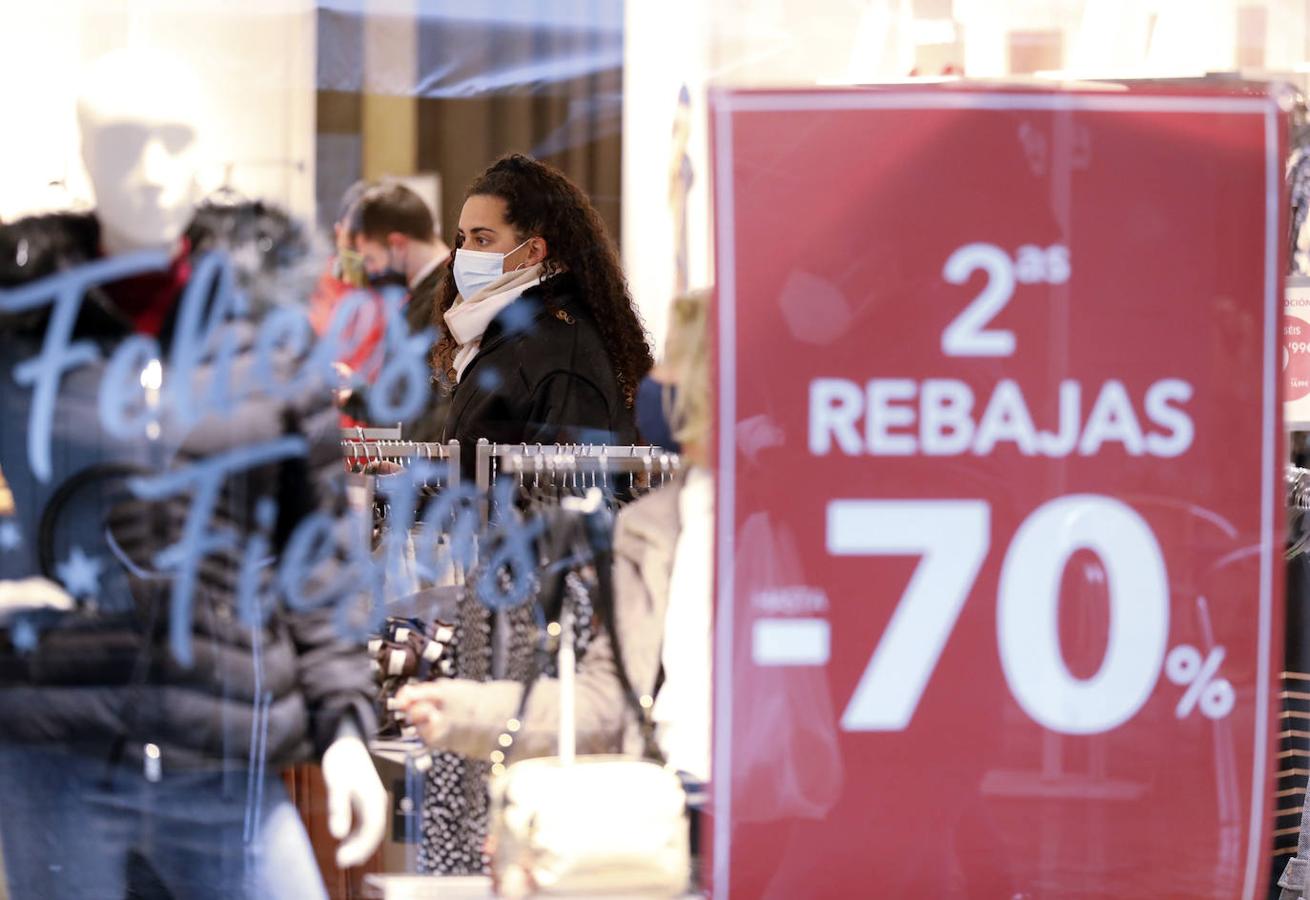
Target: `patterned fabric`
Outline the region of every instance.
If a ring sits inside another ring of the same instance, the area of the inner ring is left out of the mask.
[[[389,617],[385,622],[381,635],[370,640],[368,646],[371,667],[378,685],[377,708],[379,719],[384,723],[379,733],[380,738],[402,736],[401,723],[389,712],[389,703],[406,684],[453,675],[458,664],[459,626],[438,619],[430,623],[414,618]]]
[[[418,856],[419,871],[424,874],[461,875],[486,874],[490,861],[485,849],[489,801],[487,783],[490,773],[490,763],[470,760],[455,754],[441,752],[433,755],[433,765],[427,774],[422,815],[422,835]]]
[[[487,873],[490,861],[484,850],[488,824],[490,761],[471,760],[453,753],[433,753],[433,764],[426,777],[422,819],[422,835],[418,857],[420,873],[427,874],[459,875]],[[470,589],[461,600],[457,636],[456,677],[482,681],[493,678],[492,666],[493,614]],[[555,678],[558,663],[553,652],[538,663],[541,631],[533,603],[525,603],[503,614],[509,637],[503,678],[526,683],[541,673]],[[575,611],[575,653],[581,659],[596,634],[592,593],[579,571],[569,571],[563,579],[563,589]],[[468,583],[477,585],[481,574],[473,572]],[[502,583],[509,576],[501,572]]]
[[[486,787],[490,764],[466,759],[456,754],[441,752],[432,754],[433,764],[426,776],[422,816],[422,834],[418,857],[419,871],[424,874],[460,875],[482,874],[488,871],[489,860],[484,850],[489,800]],[[458,649],[454,677],[483,681],[490,679],[492,619],[489,612],[471,591],[465,591],[460,600],[457,634]]]

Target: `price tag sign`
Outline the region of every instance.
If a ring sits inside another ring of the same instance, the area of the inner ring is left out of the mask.
[[[1302,276],[1286,278],[1282,353],[1285,399],[1285,424],[1289,429],[1310,430],[1310,279]]]
[[[952,88],[718,93],[712,111],[716,181],[718,398],[713,877],[715,897],[1262,897],[1270,866],[1276,678],[1281,668],[1282,437],[1280,396],[1283,124],[1275,101],[1262,95]]]

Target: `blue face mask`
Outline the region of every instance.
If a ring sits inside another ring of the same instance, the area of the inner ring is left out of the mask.
[[[637,393],[635,405],[637,424],[642,436],[649,444],[662,447],[676,453],[681,453],[680,443],[675,439],[672,426],[669,421],[665,406],[666,392],[671,408],[676,399],[677,387],[663,384],[648,375],[641,381]]]

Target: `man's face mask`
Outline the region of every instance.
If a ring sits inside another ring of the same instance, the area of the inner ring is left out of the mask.
[[[364,287],[368,282],[368,278],[365,272],[362,255],[355,250],[339,250],[334,260],[333,267],[333,274],[336,279],[353,287]]]
[[[377,288],[391,286],[408,287],[408,281],[403,263],[397,261],[395,251],[388,249],[387,257],[388,261],[386,268],[379,272],[368,274],[368,282],[370,286]]]

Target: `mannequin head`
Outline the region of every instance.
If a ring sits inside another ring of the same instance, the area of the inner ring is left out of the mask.
[[[202,92],[196,74],[181,60],[157,51],[116,50],[91,63],[77,106],[83,158],[94,191],[105,251],[111,254],[137,249],[170,249],[182,234],[201,195],[197,178],[201,150]]]

